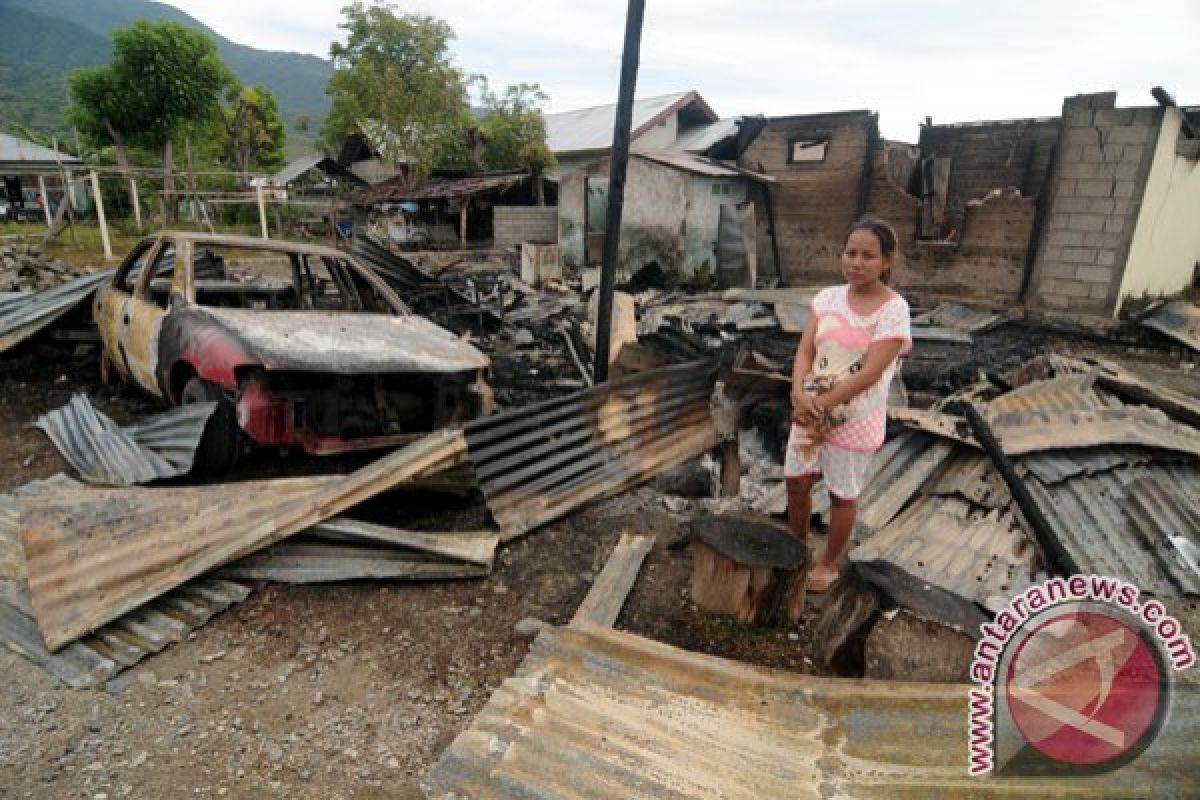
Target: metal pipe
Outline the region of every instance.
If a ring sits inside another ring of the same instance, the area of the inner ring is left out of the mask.
[[[633,106],[640,52],[641,34],[646,0],[629,0],[613,140],[609,172],[609,199],[606,221],[597,317],[597,341],[594,377],[596,383],[605,383],[608,378],[611,338],[612,307],[627,163],[628,159]]]
[[[1062,574],[1071,575],[1080,573],[1079,566],[1061,543],[1030,493],[1023,480],[1017,475],[1012,463],[1003,452],[987,422],[972,404],[965,403],[965,415],[977,439],[1006,483],[1024,518],[1028,522],[1052,567]]]

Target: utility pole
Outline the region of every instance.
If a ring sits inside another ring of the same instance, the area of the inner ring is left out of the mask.
[[[626,171],[630,144],[630,137],[636,80],[640,57],[640,44],[645,5],[645,0],[629,0],[610,163],[608,204],[602,261],[597,320],[596,359],[594,371],[595,382],[599,384],[607,381],[610,355],[613,294],[614,290]]]

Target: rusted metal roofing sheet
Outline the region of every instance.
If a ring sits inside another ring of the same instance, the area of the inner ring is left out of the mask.
[[[51,289],[0,302],[0,353],[5,351],[45,329],[89,298],[97,288],[115,273],[110,269],[89,274],[67,282]]]
[[[1035,381],[1014,389],[991,400],[986,408],[986,415],[989,419],[1001,413],[1020,411],[1056,411],[1095,410],[1109,408],[1120,408],[1124,405],[1111,395],[1095,390],[1093,378],[1087,375],[1072,375],[1047,380]]]
[[[491,513],[502,529],[504,539],[510,539],[559,517],[590,501],[615,495],[714,447],[718,437],[709,406],[716,367],[709,362],[695,362],[634,375],[568,396],[471,422],[465,432],[472,464]]]
[[[1176,301],[1167,303],[1141,322],[1143,326],[1157,330],[1196,351],[1200,351],[1200,308],[1189,302]]]
[[[238,580],[265,580],[283,583],[302,584],[369,579],[439,580],[483,577],[489,574],[490,567],[384,546],[325,540],[301,535],[240,559],[219,571],[222,577]]]
[[[1122,465],[1144,464],[1154,460],[1161,460],[1166,451],[1130,446],[1113,447],[1102,446],[1085,448],[1059,450],[1028,454],[1020,458],[1020,465],[1036,476],[1043,484],[1054,484],[1081,475],[1097,474]]]
[[[31,612],[26,579],[24,558],[18,539],[18,511],[14,495],[0,495],[0,581],[4,591],[0,593],[0,642],[74,688],[100,687],[127,668],[160,651],[170,643],[180,641],[219,612],[245,599],[252,591],[249,586],[232,581],[209,578],[195,580],[134,611],[54,653],[48,651]],[[22,492],[47,492],[79,486],[65,475],[54,479],[23,487]]]
[[[1033,477],[1024,482],[1062,545],[1084,572],[1114,576],[1128,581],[1153,595],[1172,596],[1200,594],[1200,577],[1174,539],[1177,535],[1196,541],[1196,529],[1189,524],[1194,517],[1196,491],[1200,486],[1200,467],[1194,464],[1169,468],[1156,466],[1121,466],[1096,475],[1080,476],[1050,486]]]
[[[484,192],[497,191],[503,192],[530,180],[530,172],[523,170],[489,173],[459,178],[432,178],[416,186],[408,185],[406,175],[354,192],[353,202],[365,205],[390,200],[449,199],[467,197]]]
[[[517,673],[500,686],[466,731],[456,738],[422,783],[427,797],[437,800],[473,800],[480,798],[619,798],[623,800],[701,798],[814,798],[1145,797],[1148,791],[1179,797],[1200,794],[1200,774],[1194,769],[1200,722],[1196,693],[1180,691],[1166,728],[1139,758],[1115,773],[1079,778],[974,778],[967,776],[967,687],[959,685],[837,679],[791,674],[689,652],[626,633],[595,627],[543,629]]]
[[[888,524],[931,477],[944,468],[955,447],[953,443],[924,433],[907,431],[887,442],[868,467],[864,491],[860,497],[858,523],[869,531],[879,530]]]
[[[959,496],[979,506],[990,509],[1002,509],[1008,507],[1012,500],[1010,491],[988,457],[975,449],[958,446],[939,476],[924,485],[923,491],[929,495]]]
[[[1129,406],[1118,409],[1103,409],[1091,411],[1040,411],[1006,412],[994,415],[989,422],[1005,453],[1011,455],[1050,450],[1122,444],[1153,447],[1200,455],[1200,430],[1174,422],[1164,412],[1148,407]]]
[[[295,583],[307,583],[380,578],[420,580],[483,577],[490,573],[500,535],[494,531],[437,533],[410,531],[341,517],[311,526],[305,533],[248,556],[224,568],[220,573],[225,577]]]
[[[182,406],[122,428],[92,406],[86,395],[76,393],[66,406],[44,415],[34,425],[47,434],[63,456],[88,483],[112,486],[129,486],[182,475],[191,470],[196,450],[208,419],[216,407],[216,403],[201,403]]]
[[[849,558],[871,582],[882,588],[899,603],[921,616],[957,629],[973,637],[979,636],[979,625],[991,618],[979,606],[998,608],[1033,582],[1035,548],[1010,512],[995,509],[984,513],[973,511],[969,504],[957,498],[924,496],[915,501],[889,525],[849,553]]]
[[[19,498],[22,516],[20,534],[27,561],[32,607],[48,647],[56,649],[140,606],[191,579],[280,541],[414,476],[448,466],[465,456],[466,444],[459,430],[444,430],[429,435],[346,476],[251,482],[201,487],[98,489]]]

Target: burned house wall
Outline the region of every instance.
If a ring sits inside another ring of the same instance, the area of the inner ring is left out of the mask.
[[[770,188],[774,209],[775,227],[784,281],[794,285],[840,282],[838,259],[843,235],[857,215],[864,163],[877,122],[877,116],[865,110],[824,114],[769,118],[765,128],[738,160],[739,166],[773,176],[777,182]],[[798,161],[793,158],[793,142],[825,138],[827,142],[821,160]],[[766,214],[758,214],[758,252],[769,253],[771,247]]]
[[[1119,293],[1120,298],[1175,293],[1193,284],[1200,266],[1200,138],[1188,139],[1182,135],[1183,115],[1177,108],[1166,109],[1142,200]]]
[[[1063,122],[1042,239],[1039,245],[1027,301],[1031,307],[1044,310],[1103,315],[1114,314],[1143,194],[1158,139],[1162,111],[1159,107],[1115,109],[1116,92],[1072,97],[1064,102]]]
[[[721,207],[725,206],[736,213],[737,207],[747,200],[749,191],[748,179],[738,177],[714,177],[691,174],[688,187],[688,199],[684,243],[684,260],[680,270],[687,275],[693,275],[699,271],[711,270],[715,273],[718,266],[718,242],[720,223]]]
[[[550,243],[558,241],[559,222],[557,207],[509,206],[496,206],[493,210],[494,247],[499,248],[518,246],[523,242]]]
[[[666,271],[683,269],[688,198],[688,174],[632,156],[627,166],[618,266],[618,277],[626,277],[652,260]],[[595,236],[604,230],[589,231],[587,220],[588,179],[607,178],[610,161],[606,158],[563,175],[560,179],[558,234],[563,263],[581,268],[588,260],[587,240],[591,238],[594,248],[600,248],[602,240]]]
[[[947,125],[922,125],[918,145],[922,159],[950,159],[950,169],[946,194],[947,228],[962,232],[961,213],[970,201],[981,199],[994,189],[1018,188],[1023,195],[1031,197],[1039,195],[1046,185],[1061,125],[1060,118],[1045,118],[981,122]]]
[[[587,172],[581,169],[574,169],[561,175],[559,181],[558,238],[563,263],[575,267],[584,266],[585,250],[586,182]]]
[[[893,269],[893,285],[911,300],[922,302],[948,297],[992,305],[1016,302],[1020,292],[1025,258],[1034,220],[1036,200],[1014,191],[996,191],[966,204],[961,237],[951,242],[923,242],[918,239],[920,200],[899,183],[909,174],[904,168],[905,146],[886,142],[876,153],[867,211],[888,221],[897,233],[899,255]]]

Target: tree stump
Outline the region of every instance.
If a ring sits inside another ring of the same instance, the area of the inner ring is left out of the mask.
[[[692,600],[702,609],[731,615],[743,623],[774,625],[798,621],[803,613],[808,554],[806,545],[791,534],[788,528],[765,517],[745,514],[729,514],[701,517],[692,522],[693,569],[691,587]]]

